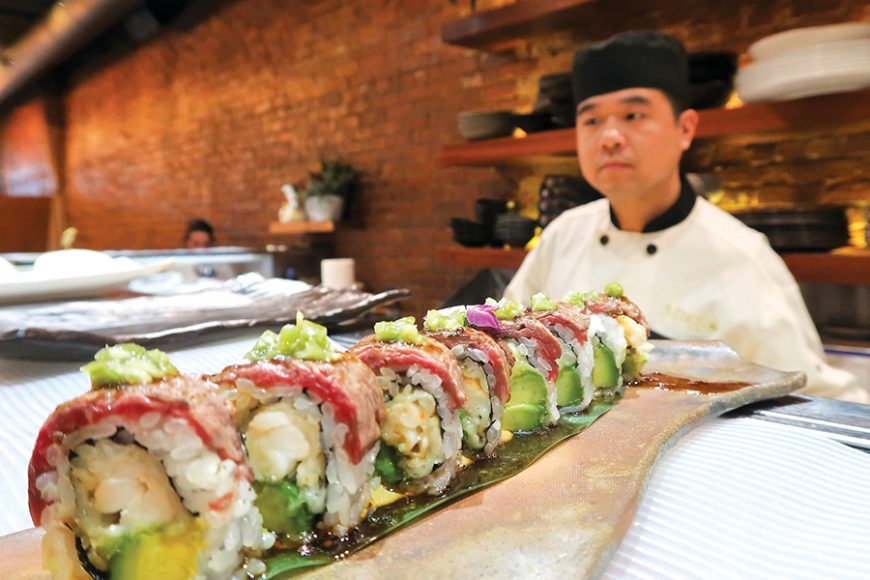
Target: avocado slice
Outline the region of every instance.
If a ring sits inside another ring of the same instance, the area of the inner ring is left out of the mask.
[[[537,429],[543,424],[547,417],[547,410],[545,406],[532,404],[515,404],[505,408],[502,420],[502,428],[511,431],[525,431]]]
[[[580,378],[576,365],[572,366],[561,366],[559,372],[556,383],[557,399],[557,405],[559,407],[579,404],[583,398],[583,389]]]
[[[262,514],[264,527],[271,531],[284,534],[291,537],[295,537],[302,533],[312,529],[314,515],[309,512],[306,501],[299,487],[288,481],[274,483],[254,481],[254,488],[257,493],[255,504]]]
[[[523,404],[546,405],[548,397],[548,393],[545,379],[540,372],[524,361],[519,361],[513,367],[510,379],[510,399],[508,405]]]
[[[626,357],[622,367],[622,372],[625,380],[635,380],[640,377],[642,368],[647,361],[646,356],[637,351],[630,351]]]
[[[596,342],[593,347],[593,358],[594,364],[591,377],[593,386],[597,388],[609,388],[616,387],[619,383],[620,374],[612,351],[605,345],[600,342]]]
[[[204,544],[200,527],[191,521],[187,526],[173,526],[167,529],[146,531],[133,534],[123,539],[116,553],[111,559],[109,564],[110,578],[121,580],[152,580],[156,578],[163,580],[186,580],[196,575],[198,555]]]

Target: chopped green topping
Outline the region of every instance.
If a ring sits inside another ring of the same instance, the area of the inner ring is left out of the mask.
[[[279,357],[283,357],[313,361],[331,361],[338,357],[332,348],[329,342],[326,328],[320,325],[304,319],[302,313],[298,311],[296,324],[286,325],[281,329],[279,334],[269,331],[264,332],[252,348],[244,357],[250,361],[269,360]]]
[[[618,298],[622,297],[624,294],[624,289],[619,283],[615,282],[611,282],[606,285],[604,290],[607,295],[611,297]]]
[[[94,361],[82,366],[81,370],[89,374],[93,388],[97,388],[124,385],[144,384],[170,376],[179,375],[178,371],[164,352],[157,350],[147,350],[140,345],[129,343],[124,343],[102,349],[96,353]]]
[[[381,443],[381,445],[375,461],[375,471],[380,476],[382,483],[391,484],[395,484],[399,483],[404,479],[404,475],[399,465],[399,457],[397,451],[391,446]]]
[[[393,321],[384,321],[376,323],[374,326],[375,335],[377,340],[385,342],[403,342],[420,345],[425,344],[429,341],[425,336],[421,335],[416,325],[416,319],[410,316]]]
[[[299,487],[288,481],[276,483],[254,481],[254,488],[257,493],[255,504],[262,514],[264,527],[271,531],[294,537],[312,529],[314,515],[309,512],[306,499]]]
[[[497,302],[491,298],[486,298],[485,305],[496,306],[496,310],[493,312],[499,320],[512,320],[522,315],[525,311],[521,303],[517,301],[505,298],[503,298]]]
[[[424,319],[424,329],[431,331],[454,331],[467,324],[465,309],[458,309],[448,314],[444,314],[436,310],[429,310]]]
[[[542,293],[537,293],[531,297],[531,308],[533,312],[549,311],[553,311],[557,309],[558,305],[557,303]]]
[[[587,302],[597,299],[600,295],[596,291],[584,292],[586,293],[572,292],[565,297],[564,302],[579,307],[585,307]]]

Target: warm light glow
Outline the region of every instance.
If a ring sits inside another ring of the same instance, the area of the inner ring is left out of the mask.
[[[515,138],[524,138],[528,135],[527,134],[526,132],[519,128],[515,128],[512,136]]]

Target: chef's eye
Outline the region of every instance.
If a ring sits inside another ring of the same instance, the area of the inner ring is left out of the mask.
[[[598,125],[599,122],[597,118],[593,117],[588,117],[581,119],[581,125],[586,126],[590,127]]]
[[[642,119],[644,116],[642,113],[638,112],[631,112],[631,113],[626,114],[625,119],[629,121],[633,121]]]

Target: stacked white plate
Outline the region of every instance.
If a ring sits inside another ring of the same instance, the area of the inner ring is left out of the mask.
[[[795,29],[764,38],[751,46],[748,52],[755,62],[740,69],[736,77],[736,89],[743,102],[772,101],[794,99],[818,95],[859,90],[870,86],[870,24],[858,23]]]
[[[512,115],[509,111],[497,111],[495,112],[461,112],[458,116],[458,125],[459,131],[463,138],[467,140],[473,140],[508,136],[512,134],[514,127]]]

